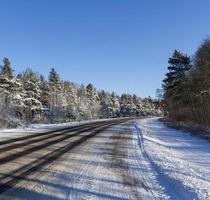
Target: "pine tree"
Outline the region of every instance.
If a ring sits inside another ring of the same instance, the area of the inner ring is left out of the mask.
[[[49,74],[49,83],[51,87],[51,88],[53,91],[60,90],[61,90],[61,81],[59,76],[55,69],[56,68],[52,68]]]
[[[120,101],[121,111],[121,115],[124,117],[136,116],[136,107],[133,101],[133,99],[131,95],[127,94],[122,94],[121,97]]]
[[[39,116],[40,117],[42,107],[41,98],[41,93],[40,84],[39,75],[29,68],[27,68],[23,73],[18,76],[20,79],[22,83],[24,91],[25,92],[21,94],[22,98],[23,103],[24,101],[25,109],[25,117],[27,121],[27,123],[31,123],[31,121],[35,119],[35,116]]]
[[[194,108],[196,115],[194,118],[196,118],[196,123],[206,127],[208,127],[210,123],[210,111],[209,113],[210,107],[209,101],[210,97],[210,80],[209,82],[210,74],[210,38],[204,40],[196,52],[194,58],[194,67],[191,74],[190,75],[190,84],[189,82],[192,99],[193,97]]]
[[[87,98],[89,99],[91,104],[93,104],[97,101],[99,100],[98,94],[96,90],[92,84],[90,82],[86,87],[87,94]]]
[[[63,92],[63,80],[62,82],[59,75],[54,68],[52,68],[49,74],[49,80],[50,92],[49,101],[50,119],[51,123],[60,122],[65,114],[65,110],[63,108],[65,105],[65,98]]]
[[[111,95],[107,92],[106,92],[103,90],[99,92],[100,104],[101,108],[100,106],[100,115],[99,113],[100,118],[111,118],[113,115],[113,110],[112,106]]]
[[[45,108],[45,109],[49,108],[50,104],[49,100],[50,98],[50,92],[51,92],[49,84],[43,77],[40,77],[40,92],[41,90],[40,96],[40,100],[42,104]]]
[[[12,66],[11,68],[11,64],[8,58],[4,58],[3,61],[4,65],[2,66],[1,67],[0,75],[5,77],[6,78],[10,79],[14,78]]]
[[[175,50],[172,56],[168,61],[169,65],[168,70],[170,71],[166,74],[166,78],[163,81],[163,86],[165,93],[164,95],[165,101],[169,111],[170,117],[176,120],[178,120],[182,115],[183,109],[183,102],[182,94],[185,93],[187,94],[187,99],[183,101],[187,101],[190,106],[191,104],[193,116],[194,114],[194,108],[192,100],[187,82],[187,78],[186,73],[190,70],[192,66],[190,57],[176,50]]]
[[[63,91],[66,103],[66,104],[65,108],[66,106],[65,116],[66,118],[72,120],[76,120],[78,116],[77,115],[77,110],[76,112],[78,104],[77,90],[76,86],[72,83],[68,81],[64,81],[64,86]]]
[[[22,117],[23,105],[21,97],[22,86],[20,82],[16,79],[14,77],[12,68],[9,60],[5,58],[3,61],[3,65],[1,66],[0,79],[0,110],[1,108],[0,117],[0,121],[4,120],[5,121],[6,121],[9,126],[14,126],[20,123],[20,121],[16,118],[20,117],[21,118]]]
[[[86,86],[86,97],[88,101],[88,105],[87,106],[88,110],[87,110],[88,112],[88,116],[89,114],[91,118],[94,119],[98,118],[100,111],[100,103],[98,94],[96,90],[92,84],[91,83]]]
[[[10,63],[9,59],[5,58],[4,57],[3,64],[1,67],[0,74],[0,91],[2,98],[4,98],[5,103],[7,106],[10,102],[12,98],[12,94],[15,92],[16,88],[16,83],[14,79],[12,78],[14,78],[13,74],[13,70]]]
[[[112,112],[112,117],[119,117],[120,115],[120,97],[114,92],[112,92],[111,95],[111,106],[113,111]]]
[[[175,50],[171,58],[170,57],[168,62],[170,66],[168,68],[169,72],[166,74],[166,78],[163,80],[164,84],[164,85],[167,89],[172,88],[172,89],[178,85],[184,79],[186,75],[186,73],[192,66],[190,57],[176,50]]]
[[[91,83],[86,86],[79,86],[69,81],[65,81],[61,80],[58,74],[53,67],[49,74],[49,79],[45,80],[44,76],[40,75],[29,68],[15,77],[9,60],[5,58],[1,67],[0,74],[0,122],[3,120],[9,124],[14,123],[15,120],[29,123],[34,122],[48,122],[55,123],[73,120],[84,120],[104,118],[135,116],[145,115],[154,113],[154,102],[149,98],[142,101],[140,98],[135,95],[124,94],[120,97],[114,92],[111,93],[103,91],[99,92],[96,89]]]

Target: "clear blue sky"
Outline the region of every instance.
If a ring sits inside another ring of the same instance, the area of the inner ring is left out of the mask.
[[[86,84],[91,82],[99,89],[104,89],[108,91],[116,91],[120,94],[124,92],[138,95],[143,97],[149,95],[154,96],[156,88],[160,87],[167,67],[167,59],[172,53],[174,49],[181,50],[191,55],[195,52],[201,41],[210,35],[210,0],[204,0],[129,0],[29,0],[0,0],[0,60],[4,57],[9,57],[17,73],[28,67],[47,75],[51,67],[55,67],[63,79]]]

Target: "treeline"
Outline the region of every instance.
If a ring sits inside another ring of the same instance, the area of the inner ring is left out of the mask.
[[[39,74],[28,68],[18,75],[14,75],[14,71],[8,58],[4,58],[3,63],[0,69],[0,125],[13,127],[21,124],[40,123],[57,123],[61,122],[85,120],[91,119],[123,117],[138,116],[155,115],[160,114],[159,106],[158,102],[150,98],[141,99],[135,95],[124,94],[120,96],[114,92],[110,93],[103,91],[98,91],[91,83],[86,86],[82,85],[78,85],[68,81],[61,80],[59,75],[54,68],[51,69],[47,81],[44,76]]]
[[[194,56],[191,57],[179,51],[175,50],[173,54],[168,61],[169,65],[168,68],[168,72],[165,79],[163,81],[163,101],[164,101],[167,114],[172,120],[179,121],[192,124],[197,125],[204,128],[209,127],[210,123],[210,38],[207,38],[201,45],[197,50]]]

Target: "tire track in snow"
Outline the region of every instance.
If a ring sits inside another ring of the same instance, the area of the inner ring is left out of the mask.
[[[199,199],[196,193],[189,190],[188,188],[184,187],[183,183],[177,180],[172,179],[170,176],[165,173],[164,172],[150,157],[147,153],[144,147],[144,139],[142,131],[138,125],[136,123],[135,128],[136,128],[139,142],[138,142],[141,153],[142,154],[145,161],[148,162],[153,172],[160,187],[163,188],[164,192],[165,192],[169,199],[180,200],[180,199],[184,200],[195,199]],[[177,187],[177,191],[176,189]]]

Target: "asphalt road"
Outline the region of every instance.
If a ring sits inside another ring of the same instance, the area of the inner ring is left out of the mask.
[[[5,135],[1,135],[0,142],[0,200],[103,200],[167,200],[171,199],[176,200],[206,200],[210,199],[210,146],[208,141],[193,136],[188,133],[166,127],[158,118],[144,118],[142,119],[117,119],[92,122],[69,127],[65,126],[43,132],[27,132],[18,134],[6,133],[12,136],[8,139]]]
[[[123,137],[118,133],[121,131],[126,131],[127,125],[131,123],[129,119],[114,119],[116,120],[102,121],[85,124],[78,126],[60,128],[55,130],[50,130],[43,133],[36,133],[29,135],[25,135],[21,137],[0,141],[0,199],[91,199],[93,199],[88,195],[89,189],[86,187],[87,193],[84,198],[80,194],[84,195],[82,191],[77,192],[72,190],[74,183],[68,180],[66,184],[62,183],[69,177],[75,179],[75,176],[78,176],[76,182],[80,181],[84,181],[82,175],[88,164],[86,163],[91,163],[89,166],[93,173],[98,169],[97,165],[100,165],[100,160],[93,161],[92,159],[107,157],[108,153],[111,160],[101,165],[106,165],[113,169],[115,174],[116,168],[122,168],[117,164],[123,162],[120,157],[117,146],[124,144],[119,141],[132,139],[128,136]],[[128,185],[136,184],[136,180],[129,177],[126,167],[120,176],[125,182],[128,181]],[[109,199],[113,196],[102,194],[98,196],[96,190],[95,197]],[[49,185],[46,180],[55,177],[63,172],[63,177],[49,181]],[[111,143],[113,147],[111,154],[109,145],[110,147]],[[68,195],[64,194],[62,190],[68,191]],[[51,186],[58,191],[51,191]],[[131,193],[137,196],[132,188]],[[86,155],[89,157],[85,159],[81,158]],[[75,151],[77,155],[75,159],[71,157],[75,157]],[[65,164],[71,165],[68,168]],[[118,197],[121,199],[126,199],[123,197]]]

